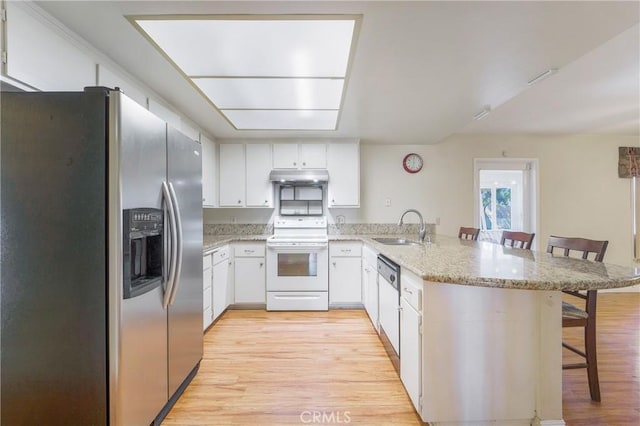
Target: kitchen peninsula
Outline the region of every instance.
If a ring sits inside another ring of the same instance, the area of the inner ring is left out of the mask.
[[[401,344],[401,367],[412,359],[419,361],[410,368],[415,380],[409,385],[403,376],[403,382],[421,418],[432,424],[477,424],[492,423],[520,425],[563,425],[562,415],[561,290],[579,290],[623,287],[640,283],[640,273],[632,268],[556,256],[541,252],[509,248],[486,242],[465,241],[440,235],[430,243],[403,246],[382,244],[373,239],[378,235],[329,235],[330,243],[341,241],[356,241],[398,263],[401,267],[401,296],[405,297],[407,291],[416,290],[418,318],[414,334],[406,328],[401,328],[402,342],[412,338],[412,345]],[[246,235],[242,236],[205,236],[205,250],[236,241],[265,241],[267,235]],[[416,237],[412,234],[400,236],[409,239]]]
[[[376,235],[361,234],[363,235],[329,235],[330,241],[361,241],[388,257],[426,281],[474,286],[528,290],[579,290],[617,288],[640,284],[640,269],[555,256],[541,252],[509,248],[487,242],[463,240],[446,236],[439,236],[430,243],[403,246],[383,244],[375,241]],[[270,235],[256,234],[246,235],[204,235],[204,252],[211,251],[217,247],[237,241],[265,241]],[[392,236],[411,240],[415,235],[403,235],[392,234]]]

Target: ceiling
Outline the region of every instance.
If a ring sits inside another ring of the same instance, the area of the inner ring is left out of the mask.
[[[40,1],[39,5],[181,111],[209,134],[217,138],[268,138],[355,137],[366,143],[397,144],[435,144],[456,133],[576,134],[581,133],[640,135],[640,3],[609,1],[526,2],[336,1],[271,2],[215,1],[70,1],[66,2]],[[257,131],[235,130],[129,22],[125,16],[156,14],[362,14],[362,22],[338,128],[334,131]],[[526,82],[550,68],[560,69],[557,73],[533,86]],[[471,118],[487,106],[492,112],[480,121]]]

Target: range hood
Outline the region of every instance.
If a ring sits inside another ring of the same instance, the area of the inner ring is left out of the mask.
[[[270,179],[272,182],[289,183],[326,183],[330,179],[327,170],[272,170],[270,174]]]

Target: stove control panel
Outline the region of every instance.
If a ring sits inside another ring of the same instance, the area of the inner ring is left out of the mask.
[[[274,228],[327,228],[327,221],[326,217],[284,217],[278,216],[274,221]]]

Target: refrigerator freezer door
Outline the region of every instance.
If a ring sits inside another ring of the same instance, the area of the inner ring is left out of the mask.
[[[2,138],[0,202],[1,231],[0,286],[1,406],[0,425],[69,425],[74,424],[103,425],[107,423],[107,377],[106,246],[105,242],[106,226],[106,102],[104,93],[2,93],[0,100]]]
[[[177,278],[173,302],[169,306],[169,319],[168,323],[169,341],[169,396],[173,395],[180,385],[201,359],[203,351],[202,314],[202,243],[203,233],[202,216],[201,145],[169,126],[167,133],[168,137],[167,153],[168,157],[168,180],[174,187],[182,223],[182,250],[180,274]]]
[[[136,425],[150,424],[168,400],[167,375],[167,311],[162,307],[163,288],[123,301],[122,286],[122,249],[123,245],[122,210],[134,208],[162,208],[162,184],[166,177],[166,124],[154,115],[128,98],[117,92],[112,92],[110,104],[110,195],[110,301],[110,340],[111,398],[110,403],[112,423],[118,425]]]

